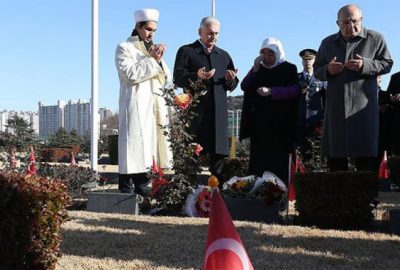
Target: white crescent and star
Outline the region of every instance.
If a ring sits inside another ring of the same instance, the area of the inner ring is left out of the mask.
[[[236,240],[232,238],[221,238],[211,243],[207,249],[205,258],[205,262],[204,265],[208,264],[207,263],[208,257],[214,252],[220,250],[229,250],[235,253],[239,258],[241,262],[243,267],[242,269],[245,270],[250,270],[250,262],[248,258],[247,254],[244,248],[241,243],[240,243]]]

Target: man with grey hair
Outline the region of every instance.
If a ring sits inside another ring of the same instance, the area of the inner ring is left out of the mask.
[[[362,11],[357,5],[346,5],[339,10],[337,20],[339,32],[329,36],[322,41],[314,65],[314,73],[319,80],[328,81],[324,122],[323,141],[323,149],[328,158],[328,166],[331,171],[348,170],[348,157],[355,158],[355,166],[357,170],[375,170],[378,147],[378,114],[377,75],[389,73],[393,64],[386,42],[380,33],[362,27]]]
[[[199,98],[199,103],[195,108],[197,115],[193,120],[188,131],[195,135],[195,142],[199,143],[203,148],[202,154],[209,154],[210,158],[210,172],[221,179],[221,170],[223,162],[223,158],[227,156],[229,152],[227,130],[227,91],[231,91],[235,89],[238,83],[236,75],[237,71],[229,54],[224,50],[215,46],[220,30],[220,24],[218,20],[212,17],[206,17],[202,19],[198,32],[200,38],[193,43],[181,47],[177,52],[174,69],[174,83],[185,90],[190,92],[197,91],[191,86],[191,82],[201,82],[206,88],[207,92]]]

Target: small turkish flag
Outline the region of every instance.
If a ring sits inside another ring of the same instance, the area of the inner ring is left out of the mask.
[[[157,166],[157,165],[154,158],[153,157],[152,169],[152,173],[158,173],[159,177],[163,177],[164,175],[163,170]]]
[[[254,269],[245,249],[238,233],[237,232],[230,215],[220,194],[218,188],[215,188],[212,195],[210,215],[208,229],[208,234],[203,265],[203,270],[213,270],[217,269],[222,270],[254,270]]]
[[[36,173],[36,168],[35,153],[33,148],[31,145],[31,151],[29,159],[29,164],[27,170],[26,169],[26,174],[30,174],[35,175]]]
[[[73,152],[71,152],[71,165],[73,166],[77,165]]]
[[[296,200],[296,196],[294,184],[294,175],[296,171],[296,167],[294,163],[291,160],[291,155],[289,158],[289,180],[288,195],[288,199],[289,201],[293,201]]]
[[[387,162],[387,153],[388,152],[384,151],[384,154],[381,162],[380,165],[379,169],[378,174],[379,179],[388,179],[389,177],[389,172]]]

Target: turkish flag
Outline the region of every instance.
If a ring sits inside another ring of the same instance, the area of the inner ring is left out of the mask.
[[[288,195],[288,199],[289,201],[293,201],[296,200],[296,196],[294,184],[294,175],[296,172],[299,173],[304,173],[305,171],[305,169],[303,165],[299,156],[300,155],[296,155],[296,160],[294,164],[292,161],[292,154],[289,154],[289,180]]]
[[[158,173],[159,177],[163,177],[164,175],[163,170],[157,166],[157,165],[154,158],[153,157],[152,172],[153,173]]]
[[[29,159],[29,163],[28,167],[26,171],[26,174],[32,174],[32,175],[36,174],[36,168],[35,153],[33,147],[31,147],[31,151]]]
[[[218,188],[215,188],[212,194],[211,205],[208,229],[206,248],[203,265],[203,270],[254,270],[254,269],[245,249],[238,233],[237,232],[230,215],[220,194]]]
[[[71,152],[71,165],[73,166],[77,165],[73,152]]]
[[[387,153],[388,152],[384,151],[384,154],[381,162],[380,165],[379,169],[378,174],[379,179],[388,179],[389,177],[389,172],[387,162]]]
[[[296,200],[296,196],[294,184],[294,175],[296,171],[296,167],[295,165],[291,160],[291,156],[289,159],[289,179],[288,196],[288,200],[291,201],[292,201]]]

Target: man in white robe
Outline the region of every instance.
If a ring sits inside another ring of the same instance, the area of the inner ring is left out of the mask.
[[[121,192],[128,193],[133,192],[132,181],[135,187],[135,193],[141,194],[140,185],[148,181],[146,173],[152,165],[153,159],[160,168],[171,168],[172,154],[168,137],[164,135],[164,128],[168,123],[168,109],[161,89],[168,85],[172,80],[171,74],[163,58],[166,48],[164,44],[153,44],[153,37],[158,25],[159,11],[154,9],[135,10],[135,20],[136,24],[131,36],[126,41],[119,44],[116,49],[115,62],[118,73],[120,84],[119,109],[119,128],[118,151],[119,177],[119,188]]]

